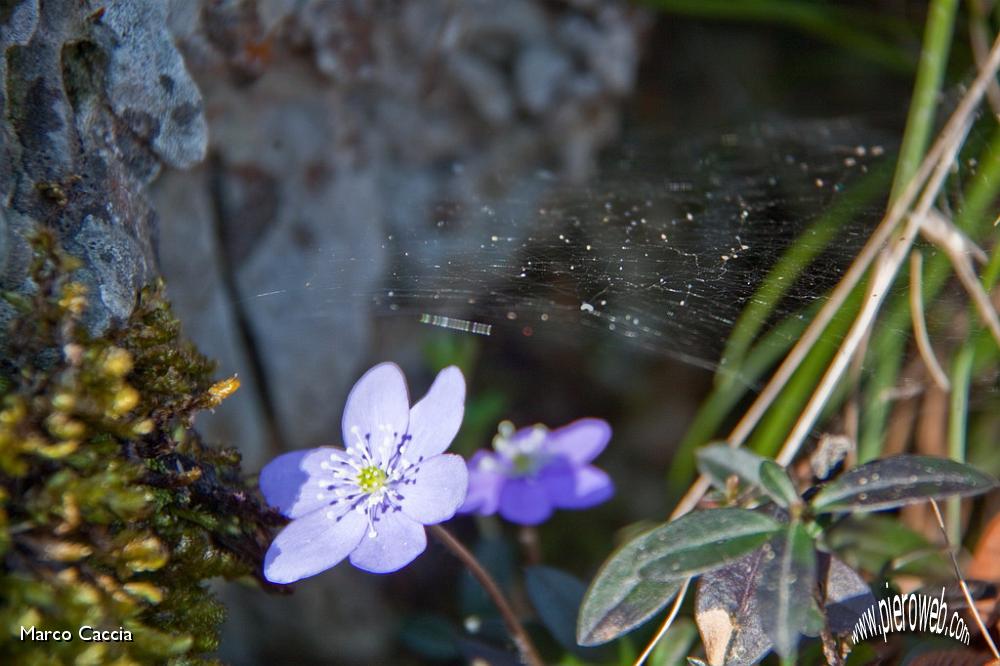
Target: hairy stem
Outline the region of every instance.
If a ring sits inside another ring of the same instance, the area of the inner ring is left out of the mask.
[[[496,582],[488,572],[470,551],[447,530],[439,525],[430,525],[429,529],[441,543],[447,547],[463,564],[483,587],[498,609],[509,632],[520,654],[522,662],[529,666],[545,666],[532,641]]]

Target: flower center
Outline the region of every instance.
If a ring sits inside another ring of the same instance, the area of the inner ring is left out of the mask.
[[[512,461],[515,472],[520,475],[526,475],[532,473],[535,469],[536,465],[536,461],[532,456],[521,453],[515,455]]]
[[[533,475],[548,462],[548,457],[543,449],[548,436],[548,429],[540,424],[533,426],[527,432],[516,431],[514,425],[509,421],[502,421],[498,427],[498,434],[494,437],[493,444],[494,448],[500,455],[508,460],[513,468],[514,475],[523,477]]]
[[[362,491],[369,494],[374,493],[384,487],[387,479],[386,473],[379,467],[372,465],[363,468],[359,473],[357,479],[357,484]]]

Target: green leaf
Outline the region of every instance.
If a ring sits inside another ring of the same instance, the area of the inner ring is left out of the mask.
[[[864,511],[884,510],[918,502],[955,496],[970,496],[987,492],[997,487],[997,480],[973,467],[947,459],[923,456],[902,455],[871,462],[849,471],[822,488],[812,500],[814,510],[821,513],[847,510]]]
[[[644,547],[640,555],[640,574],[643,578],[665,582],[684,579],[718,567],[738,558],[762,544],[781,528],[781,524],[764,514],[744,509],[724,508],[689,513],[643,536]]]
[[[586,646],[597,645],[614,639],[642,624],[667,604],[677,592],[683,579],[717,567],[737,558],[761,544],[781,528],[781,524],[765,515],[744,509],[725,508],[691,513],[638,536],[617,550],[604,564],[585,595],[577,625],[577,643]]]
[[[760,464],[759,475],[761,488],[779,505],[786,508],[801,502],[792,480],[781,466],[770,460],[765,460]]]
[[[773,644],[775,651],[783,657],[792,657],[796,652],[800,634],[805,629],[813,601],[813,594],[816,584],[816,555],[813,542],[802,523],[794,522],[788,526],[765,547],[770,549],[772,553],[765,553],[760,571],[760,582],[757,587],[757,604],[761,614],[761,625]]]
[[[528,596],[540,619],[556,640],[567,649],[577,649],[575,637],[575,628],[577,615],[586,590],[586,585],[572,575],[553,568],[542,566],[532,566],[525,569],[525,583]]]
[[[698,469],[710,479],[714,485],[720,489],[725,490],[728,479],[732,476],[751,486],[758,486],[760,482],[759,477],[760,465],[765,459],[743,448],[735,448],[723,443],[716,443],[701,448],[696,452]]]
[[[645,535],[641,535],[618,548],[605,562],[585,594],[577,622],[577,644],[584,646],[595,646],[611,641],[643,624],[664,607],[678,593],[680,582],[662,583],[644,580],[639,576],[637,559],[645,547],[645,537],[657,531],[653,530]]]

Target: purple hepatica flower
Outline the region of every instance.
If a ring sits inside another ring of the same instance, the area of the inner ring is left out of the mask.
[[[410,409],[407,386],[401,370],[393,363],[384,363],[371,368],[353,387],[346,401],[342,424],[345,449],[326,447],[283,454],[265,466],[260,475],[260,487],[268,503],[293,520],[276,536],[265,557],[264,574],[273,583],[289,583],[320,573],[349,557],[353,566],[375,573],[394,572],[414,560],[427,547],[424,526],[451,519],[467,494],[468,472],[462,457],[444,453],[456,434],[463,418],[465,389],[463,376],[455,366],[441,370],[426,396]]]
[[[555,508],[578,509],[591,507],[609,499],[614,494],[614,486],[607,474],[589,463],[604,449],[611,436],[611,428],[604,420],[593,418],[583,418],[551,432],[541,424],[515,431],[513,424],[507,421],[501,423],[493,442],[494,452],[480,450],[469,462],[469,493],[459,512],[490,515],[498,511],[502,517],[512,522],[525,525],[536,525],[548,519]]]

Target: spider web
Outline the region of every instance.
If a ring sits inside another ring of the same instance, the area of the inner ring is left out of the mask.
[[[473,195],[461,165],[451,165],[454,198],[407,214],[426,222],[391,225],[378,249],[384,255],[385,281],[365,297],[377,317],[449,325],[458,336],[489,332],[489,340],[531,337],[531,344],[626,344],[712,369],[734,324],[772,265],[793,242],[811,243],[804,231],[854,184],[890,157],[892,134],[852,120],[801,123],[781,122],[694,140],[654,134],[632,135],[611,153],[586,183],[566,183],[549,172],[491,175],[490,196]],[[848,216],[833,243],[823,250],[775,308],[774,321],[799,314],[836,282],[884,210],[884,201],[877,197]],[[331,284],[311,285],[317,309],[336,307],[344,288],[336,278]],[[363,257],[331,255],[337,274],[347,275]]]

